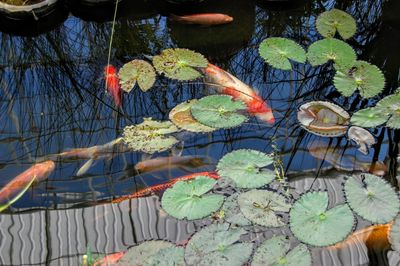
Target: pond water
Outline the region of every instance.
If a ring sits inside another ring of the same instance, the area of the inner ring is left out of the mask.
[[[200,225],[188,223],[177,227],[186,228],[185,233],[168,227],[157,229],[157,236],[152,235],[152,215],[143,214],[141,222],[135,222],[124,213],[131,210],[132,206],[154,206],[153,198],[141,199],[122,207],[110,216],[106,202],[186,174],[214,170],[219,159],[228,152],[239,149],[254,149],[270,153],[274,144],[282,157],[284,168],[299,194],[315,188],[314,184],[327,188],[322,176],[338,177],[340,173],[369,172],[374,163],[384,164],[385,179],[397,188],[398,163],[400,131],[382,127],[371,130],[377,141],[366,156],[359,152],[355,143],[344,137],[326,138],[313,135],[299,126],[297,119],[297,110],[302,103],[313,100],[327,100],[341,106],[350,113],[374,104],[381,98],[394,92],[399,85],[400,53],[400,20],[398,16],[400,5],[395,1],[279,1],[219,0],[188,7],[180,7],[145,1],[122,1],[119,6],[112,45],[110,62],[118,67],[135,58],[144,59],[171,47],[187,48],[200,52],[209,60],[258,90],[260,96],[272,107],[276,120],[272,126],[252,118],[239,127],[206,134],[180,133],[176,137],[181,141],[173,150],[155,154],[153,158],[164,156],[182,156],[205,157],[204,163],[138,173],[134,165],[150,157],[138,152],[121,152],[107,158],[99,158],[81,177],[76,174],[86,160],[56,161],[56,169],[47,179],[29,189],[27,193],[0,216],[1,232],[1,265],[33,264],[77,265],[88,246],[96,253],[110,253],[119,251],[144,239],[159,238],[180,241],[188,237]],[[39,24],[12,29],[8,24],[0,24],[0,80],[0,187],[4,186],[14,177],[42,158],[68,150],[104,144],[120,137],[124,126],[141,123],[145,117],[167,121],[170,110],[181,102],[213,93],[201,79],[191,82],[180,82],[158,77],[155,86],[145,93],[136,88],[129,94],[124,93],[122,109],[115,107],[111,97],[105,91],[103,68],[107,64],[108,50],[112,28],[113,6],[90,7],[77,3],[71,3],[66,7],[59,7],[57,18],[45,25]],[[268,37],[284,37],[293,39],[305,48],[320,37],[314,26],[317,15],[333,7],[345,10],[357,20],[358,33],[349,43],[356,51],[360,59],[373,63],[382,69],[386,78],[385,91],[379,96],[366,101],[358,96],[344,97],[333,87],[334,68],[329,64],[318,67],[295,63],[292,71],[284,71],[269,67],[259,55],[257,48],[261,41]],[[204,27],[172,23],[165,17],[169,14],[183,14],[189,10],[194,13],[215,12],[230,14],[234,19],[233,23],[214,27]],[[105,238],[100,237],[92,243],[92,234],[104,234],[86,228],[85,220],[93,214],[97,217],[106,217],[104,229],[118,223],[124,228],[129,225],[138,235],[121,240],[118,234],[109,235],[105,229]],[[36,244],[30,228],[46,228],[41,244]],[[83,241],[56,230],[67,226],[66,230],[86,232]],[[389,259],[374,258],[381,265],[400,263],[393,256]],[[61,242],[66,238],[64,250],[49,240],[52,233]],[[312,145],[326,148],[317,156],[310,154],[309,149]],[[368,263],[373,255],[369,252],[370,258],[358,258],[351,263]],[[17,240],[26,236],[31,238],[26,247]],[[308,174],[304,184],[296,183],[303,172]],[[332,259],[332,265],[351,265],[343,261]],[[340,180],[333,184],[333,191],[341,191]],[[119,242],[115,244],[101,243],[102,241]],[[84,229],[79,229],[79,224],[85,224]]]

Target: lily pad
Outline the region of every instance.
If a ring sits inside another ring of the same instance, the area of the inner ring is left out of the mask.
[[[266,38],[260,45],[259,48],[259,53],[262,58],[268,63],[274,67],[279,69],[288,70],[293,69],[289,60],[301,63],[305,63],[306,59],[306,53],[304,49],[298,44],[292,40],[284,38],[276,37]]]
[[[201,219],[218,210],[222,205],[224,198],[222,195],[210,194],[205,194],[214,187],[217,182],[213,179],[205,176],[197,176],[192,180],[184,181],[180,181],[174,184],[172,188],[166,190],[161,201],[163,209],[170,215],[179,219],[187,218],[189,220]]]
[[[199,100],[192,106],[191,111],[194,118],[202,124],[210,127],[217,128],[230,128],[238,126],[247,120],[246,116],[242,115],[237,111],[246,110],[246,106],[241,100],[234,101],[231,96],[223,95],[213,95],[204,97]]]
[[[400,252],[400,214],[399,214],[394,221],[391,228],[389,237],[389,241],[391,244],[392,249],[398,252]]]
[[[366,108],[358,111],[352,115],[351,119],[351,123],[358,126],[365,127],[375,127],[379,126],[383,124],[388,120],[389,116],[389,115],[382,111],[382,109],[374,107],[370,107],[372,108]]]
[[[310,192],[301,196],[294,204],[290,211],[290,217],[289,226],[294,236],[302,242],[308,244],[315,246],[326,246],[335,244],[345,239],[353,229],[355,220],[351,210],[346,204],[340,204],[328,210],[328,192]]]
[[[384,98],[377,103],[376,107],[386,114],[392,114],[397,112],[400,113],[400,91],[396,91],[395,94],[390,95]]]
[[[166,241],[158,240],[148,241],[144,242],[139,245],[129,248],[125,255],[118,261],[119,265],[124,266],[122,265],[131,266],[140,266],[144,265],[143,263],[146,259],[150,258],[156,254],[161,250],[168,248],[175,247],[172,243]]]
[[[247,192],[243,193],[238,197],[238,201],[240,209],[244,216],[249,220],[256,224],[269,227],[278,227],[283,226],[286,224],[277,216],[276,212],[289,212],[291,205],[287,203],[285,197],[273,192],[264,190],[252,190]]]
[[[163,50],[161,54],[153,57],[153,64],[157,71],[158,72],[165,75],[167,77],[173,79],[182,80],[192,80],[201,77],[202,75],[196,68],[200,68],[207,67],[208,61],[204,57],[204,56],[196,52],[186,49],[178,48],[173,49],[169,49]]]
[[[356,60],[356,54],[352,47],[346,43],[340,40],[332,38],[329,38],[317,41],[309,46],[307,56],[309,61],[311,65],[315,66],[324,64],[331,60],[340,68],[347,69],[353,65]]]
[[[386,126],[390,128],[396,129],[400,129],[400,113],[396,112],[394,113],[393,113],[389,120],[387,122]]]
[[[275,179],[275,172],[265,168],[273,163],[273,157],[266,154],[255,150],[246,150],[237,150],[227,154],[218,162],[217,169],[218,174],[223,178],[232,180],[237,188],[257,188],[265,185],[271,182]]]
[[[365,219],[374,223],[386,223],[394,219],[400,208],[400,202],[397,194],[393,188],[385,181],[379,177],[369,174],[363,174],[361,179],[356,177],[350,178],[345,182],[344,189],[348,203],[353,210],[359,215]]]
[[[290,241],[283,236],[275,236],[262,243],[262,244],[256,251],[253,258],[251,266],[276,266],[280,265],[293,266],[310,266],[312,262],[311,254],[306,245],[302,244],[298,245],[290,251]]]
[[[180,247],[169,247],[160,250],[156,253],[150,257],[146,259],[143,263],[143,266],[184,266],[186,265],[184,259],[184,248]]]
[[[319,33],[323,36],[327,38],[336,36],[335,35],[337,31],[343,39],[349,39],[355,34],[356,30],[356,23],[353,17],[349,14],[341,10],[335,9],[331,9],[333,10],[326,11],[319,15],[316,21],[316,27]]]
[[[205,228],[198,232],[191,238],[186,247],[185,254],[185,259],[188,265],[216,265],[220,266],[224,265],[229,266],[241,266],[249,260],[252,252],[253,244],[249,243],[238,243],[240,239],[240,236],[247,232],[243,229],[239,228],[231,229],[229,224],[223,223],[225,224],[213,224]]]
[[[178,105],[171,110],[169,114],[169,119],[178,127],[184,130],[186,130],[190,132],[200,133],[201,132],[211,132],[216,130],[215,128],[209,127],[200,123],[196,120],[193,117],[191,113],[191,108],[197,101],[197,99],[192,99],[192,100],[185,102],[182,103]]]
[[[385,83],[385,79],[383,74],[380,69],[376,66],[364,61],[356,61],[353,67],[346,70],[337,70],[334,79],[334,84],[337,90],[345,96],[348,97],[352,95],[355,91],[359,91],[360,95],[365,98],[373,97],[380,93],[384,89]]]
[[[363,128],[355,126],[353,126],[349,128],[348,133],[348,138],[353,141],[356,142],[359,147],[358,150],[364,154],[368,155],[368,152],[372,145],[376,143],[375,137],[367,130]]]
[[[241,211],[238,203],[238,199],[239,193],[235,193],[228,197],[225,201],[222,207],[222,209],[224,212],[224,220],[229,223],[236,225],[242,226],[246,226],[251,225],[251,222],[245,217]]]
[[[145,61],[136,59],[127,63],[119,70],[118,74],[120,81],[121,88],[125,91],[129,93],[134,87],[137,83],[140,88],[144,92],[148,90],[154,85],[156,76],[155,71],[152,65]]]

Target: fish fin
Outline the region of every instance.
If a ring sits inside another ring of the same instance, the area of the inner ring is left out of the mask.
[[[81,176],[85,174],[93,164],[94,163],[94,159],[89,159],[88,161],[84,163],[82,167],[77,171],[76,176]]]

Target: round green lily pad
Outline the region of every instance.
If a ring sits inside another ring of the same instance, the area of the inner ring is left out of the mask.
[[[238,243],[240,239],[240,236],[246,233],[246,231],[240,228],[230,228],[229,224],[223,223],[225,224],[213,224],[204,228],[195,234],[193,236],[189,241],[186,247],[185,254],[185,260],[188,265],[202,265],[206,266],[211,265],[241,266],[249,260],[252,252],[253,244],[249,243]]]
[[[370,107],[372,108],[368,108],[360,110],[353,114],[351,118],[351,123],[358,126],[365,127],[375,127],[379,126],[383,124],[388,120],[389,116],[389,115],[385,113],[379,108],[375,107]]]
[[[275,172],[265,168],[273,163],[273,157],[266,154],[255,150],[241,150],[237,150],[227,154],[217,163],[217,173],[223,178],[232,180],[237,188],[257,188],[265,185],[271,182],[275,179]]]
[[[165,75],[167,77],[173,79],[182,80],[192,80],[201,77],[201,73],[195,68],[200,68],[207,67],[208,61],[204,57],[204,56],[196,52],[186,49],[178,48],[173,49],[169,49],[163,50],[161,54],[153,57],[153,64],[157,71],[158,72]]]
[[[300,197],[294,204],[290,211],[290,215],[289,226],[294,236],[302,242],[308,244],[315,246],[329,246],[344,240],[352,230],[354,225],[355,220],[351,210],[346,204],[340,204],[328,210],[328,192],[309,192]]]
[[[400,252],[400,214],[399,214],[394,221],[391,228],[389,237],[389,241],[391,244],[392,249],[398,252]]]
[[[137,83],[140,88],[144,92],[148,90],[154,85],[156,76],[155,71],[152,65],[145,61],[136,59],[127,63],[119,70],[118,74],[120,81],[121,89],[129,93],[134,87]]]
[[[189,220],[201,219],[218,210],[222,205],[224,198],[222,195],[210,194],[205,194],[208,192],[214,187],[217,182],[215,180],[205,176],[198,176],[193,179],[186,181],[180,181],[175,183],[173,187],[166,190],[163,195],[161,200],[162,208],[170,215],[179,219],[187,218]]]
[[[184,259],[184,248],[182,247],[177,247],[173,246],[175,247],[170,247],[159,250],[159,251],[148,258],[143,262],[143,266],[184,266],[186,265]]]
[[[343,39],[349,39],[355,34],[356,30],[356,23],[353,17],[347,13],[341,10],[335,9],[329,10],[331,11],[326,11],[319,15],[316,21],[316,27],[319,33],[323,36],[327,38],[336,36],[335,35],[337,31]]]
[[[280,265],[291,266],[312,266],[312,261],[311,255],[306,245],[302,244],[298,245],[290,251],[290,241],[283,236],[275,236],[263,242],[261,246],[257,248],[252,261],[252,266],[276,266]]]
[[[225,201],[222,207],[222,209],[224,212],[224,220],[229,223],[241,226],[246,226],[251,225],[251,222],[245,217],[241,211],[238,203],[238,199],[239,193],[235,193],[228,197]]]
[[[143,263],[146,259],[150,258],[156,254],[161,250],[168,248],[175,247],[172,243],[166,241],[158,240],[153,240],[149,241],[146,241],[140,244],[141,245],[134,246],[128,249],[124,256],[118,261],[119,265],[123,265],[140,266],[144,265]]]
[[[260,45],[259,48],[259,53],[262,58],[268,63],[274,67],[280,69],[287,70],[291,70],[292,68],[290,60],[301,63],[305,63],[306,59],[306,54],[304,49],[298,44],[292,40],[284,38],[276,37],[266,38]]]
[[[365,219],[374,223],[386,223],[394,219],[400,209],[400,202],[396,191],[385,181],[379,177],[369,174],[363,174],[361,178],[352,177],[345,182],[344,189],[348,204],[356,213]]]
[[[194,118],[202,124],[210,127],[217,128],[230,128],[238,126],[247,120],[246,116],[243,115],[237,112],[239,111],[246,110],[246,106],[243,102],[238,100],[236,102],[231,96],[223,95],[213,95],[204,97],[199,100],[192,106],[191,111]]]
[[[365,98],[369,98],[375,96],[381,92],[384,88],[385,84],[385,79],[383,74],[380,69],[376,66],[364,61],[356,61],[353,67],[349,69],[345,70],[337,70],[334,79],[334,84],[337,90],[342,94],[347,97],[351,96],[354,92],[358,90],[361,96]]]
[[[276,212],[289,212],[291,205],[287,203],[285,197],[273,192],[264,190],[250,190],[250,191],[243,193],[238,197],[238,201],[240,209],[244,216],[249,220],[256,224],[269,227],[278,227],[286,225],[276,214]]]
[[[400,113],[400,92],[395,92],[397,93],[388,96],[379,101],[376,106],[379,109],[383,112],[387,114]]]

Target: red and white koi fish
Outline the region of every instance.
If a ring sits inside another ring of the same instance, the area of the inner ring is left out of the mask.
[[[106,90],[112,97],[117,107],[121,107],[122,105],[122,101],[121,90],[119,82],[119,78],[117,74],[117,69],[113,66],[111,65],[107,65],[104,69],[104,73],[106,86]]]
[[[273,113],[269,106],[266,103],[254,90],[244,83],[229,73],[212,64],[208,64],[207,68],[203,68],[203,73],[205,74],[206,80],[219,86],[216,87],[218,92],[232,96],[234,99],[238,99],[242,101],[247,105],[247,109],[250,114],[254,115],[261,120],[270,124],[275,124],[275,119]]]
[[[124,256],[125,252],[118,252],[116,253],[110,254],[99,260],[94,263],[93,266],[105,266],[114,265]]]
[[[140,173],[156,171],[167,169],[183,167],[197,168],[211,163],[211,159],[207,157],[195,156],[171,156],[167,157],[160,157],[152,159],[146,160],[140,162],[135,165],[135,169]]]
[[[169,17],[169,20],[180,23],[185,24],[192,24],[208,26],[227,24],[233,21],[233,18],[230,16],[225,14],[215,13],[202,13],[204,14],[200,14],[184,15],[180,16],[171,14]]]

